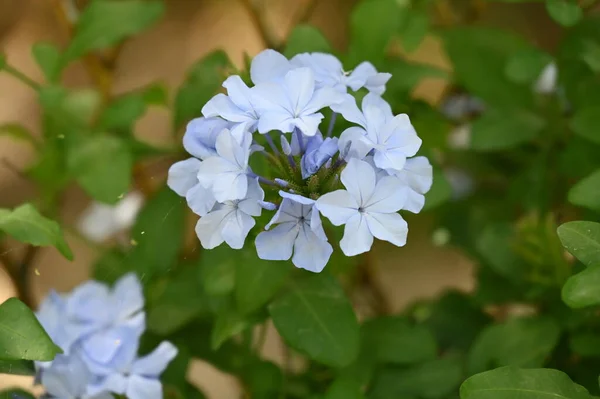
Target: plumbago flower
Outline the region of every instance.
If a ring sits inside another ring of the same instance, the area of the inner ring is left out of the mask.
[[[203,247],[208,250],[224,243],[235,249],[243,248],[262,211],[275,212],[263,231],[253,235],[258,256],[266,260],[291,260],[296,267],[315,272],[323,271],[333,251],[326,230],[344,225],[344,235],[339,245],[345,255],[352,256],[369,251],[375,237],[401,247],[406,244],[408,228],[399,211],[420,212],[432,183],[432,168],[426,157],[416,156],[421,144],[407,114],[394,115],[390,106],[381,96],[391,75],[379,72],[366,61],[347,73],[340,61],[332,55],[320,53],[299,54],[290,60],[274,50],[266,50],[255,56],[250,68],[250,86],[238,76],[231,76],[223,83],[228,94],[217,94],[202,109],[204,117],[191,121],[184,136],[184,146],[191,158],[175,163],[169,171],[168,185],[178,194],[186,199],[191,209],[201,217],[195,229]],[[340,116],[353,125],[337,136],[336,121]],[[367,91],[359,108],[352,91]],[[323,227],[321,215],[332,223]],[[259,156],[263,164],[254,163]]]
[[[143,357],[137,355],[140,339],[145,329],[144,301],[140,282],[134,274],[126,274],[111,288],[97,281],[89,281],[74,289],[71,293],[60,295],[52,291],[41,305],[37,317],[55,343],[61,347],[63,354],[58,356],[51,362],[38,362],[36,366],[38,371],[37,381],[43,385],[46,391],[45,398],[62,399],[101,399],[114,398],[113,394],[124,395],[131,399],[159,399],[163,397],[160,375],[177,354],[177,349],[169,342],[162,342],[155,351]]]

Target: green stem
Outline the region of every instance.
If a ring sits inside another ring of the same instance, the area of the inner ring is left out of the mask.
[[[20,81],[34,90],[38,91],[41,87],[41,85],[32,79],[15,68],[7,64],[7,65],[4,66],[3,70]]]

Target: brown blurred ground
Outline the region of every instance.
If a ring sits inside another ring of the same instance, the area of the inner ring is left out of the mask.
[[[217,48],[225,48],[234,62],[241,64],[244,52],[254,55],[264,47],[243,6],[236,0],[169,0],[165,19],[156,27],[126,44],[119,62],[115,78],[115,92],[123,92],[161,79],[173,87],[181,82],[188,67],[197,59]],[[452,249],[434,247],[431,240],[432,223],[420,218],[422,225],[412,224],[408,246],[399,249],[380,244],[374,257],[379,274],[378,281],[394,310],[399,310],[415,299],[432,297],[450,286],[465,290],[472,289],[471,262]],[[35,79],[41,80],[41,75],[28,52],[32,44],[41,40],[64,44],[65,34],[57,22],[48,0],[0,0],[0,45],[11,63]],[[50,288],[68,291],[89,275],[89,266],[97,255],[85,243],[69,234],[69,242],[75,253],[76,262],[66,262],[54,249],[43,249],[34,268],[39,272],[31,275],[38,302]],[[39,115],[35,93],[10,77],[0,73],[0,123],[19,122],[39,133]],[[346,34],[345,18],[352,5],[352,1],[338,0],[319,1],[311,19],[339,49],[343,47]],[[190,371],[190,380],[201,385],[211,399],[231,399],[239,396],[235,379],[218,372],[202,362],[196,362]],[[0,206],[13,206],[36,195],[34,188],[14,171],[0,164]],[[154,143],[169,143],[170,116],[166,111],[152,110],[138,125],[138,137]],[[536,32],[535,24],[548,25],[547,18],[536,10],[526,13],[505,7],[488,14],[493,21],[510,21],[526,33]],[[285,35],[296,10],[304,4],[301,0],[269,0],[267,18],[281,37]],[[33,153],[25,146],[0,136],[0,156],[20,169],[32,162]],[[76,187],[67,194],[63,211],[65,222],[73,224],[87,204],[85,197]],[[434,39],[429,38],[411,57],[443,67],[448,67],[439,45]],[[417,90],[417,95],[430,101],[437,99],[443,89],[443,81],[425,81]],[[74,65],[66,74],[68,85],[84,85],[89,83],[81,65]],[[265,350],[265,356],[276,361],[281,360],[277,335],[271,328]],[[30,386],[30,379],[1,376],[0,389],[14,383]],[[0,301],[14,293],[0,272]],[[556,35],[540,35],[543,47],[551,47]],[[17,242],[11,248],[15,254],[22,249]]]

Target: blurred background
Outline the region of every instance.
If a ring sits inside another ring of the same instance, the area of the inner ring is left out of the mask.
[[[117,94],[161,80],[172,90],[184,80],[186,70],[198,59],[216,49],[223,49],[237,66],[243,66],[244,54],[253,56],[266,47],[244,0],[166,0],[166,14],[159,24],[124,44],[114,70],[113,91]],[[446,244],[448,232],[437,227],[433,218],[426,214],[411,218],[408,245],[401,249],[379,242],[372,256],[375,283],[379,288],[390,311],[398,311],[416,300],[432,297],[449,288],[468,291],[473,289],[472,260]],[[62,200],[61,213],[66,228],[66,236],[75,256],[75,262],[66,261],[54,248],[41,248],[35,255],[30,272],[34,303],[39,303],[49,290],[68,291],[90,276],[90,268],[99,254],[91,242],[107,233],[91,227],[107,210],[91,202],[79,187],[72,186]],[[5,53],[9,62],[35,80],[42,81],[43,77],[31,56],[31,45],[42,40],[58,44],[65,43],[68,32],[57,13],[54,0],[0,0],[0,50]],[[348,39],[348,16],[354,4],[351,0],[259,0],[262,22],[270,26],[277,40],[283,40],[299,17],[319,28],[336,49],[344,49]],[[551,53],[560,38],[559,27],[550,20],[542,3],[528,4],[484,4],[478,11],[478,23],[517,31]],[[12,208],[39,195],[34,186],[22,173],[35,157],[30,147],[0,135],[0,207]],[[0,74],[0,123],[20,123],[39,135],[41,114],[35,92],[6,74]],[[169,111],[153,106],[136,125],[135,134],[142,141],[158,145],[177,146],[170,132],[171,117]],[[199,361],[190,369],[190,380],[202,386],[209,397],[219,399],[237,397],[236,381]],[[432,37],[426,37],[418,49],[406,56],[411,60],[420,61],[447,70],[449,65],[439,43]],[[445,80],[428,78],[420,81],[412,95],[436,105],[446,89]],[[64,75],[67,87],[83,87],[92,85],[82,63],[74,63]],[[122,225],[125,229],[143,200],[135,194],[145,190],[137,180],[128,204],[121,209]],[[148,165],[145,171],[146,184],[159,184],[164,181],[169,164]],[[467,0],[443,1],[447,18],[471,18],[464,11]],[[270,330],[264,356],[275,361],[281,361],[277,333]],[[454,196],[469,188],[469,181],[446,170]],[[0,270],[0,302],[16,293],[7,276]],[[20,243],[10,241],[2,256],[19,260],[26,248]],[[0,388],[15,384],[30,388],[31,379],[1,376]],[[199,245],[192,236],[189,245]],[[125,239],[117,233],[112,240]]]

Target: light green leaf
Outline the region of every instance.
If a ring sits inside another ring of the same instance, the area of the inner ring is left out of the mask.
[[[474,343],[468,355],[467,364],[468,374],[474,374],[495,367],[511,365],[525,367],[541,367],[558,342],[560,331],[559,327],[553,319],[541,318],[517,318],[511,319],[501,324],[492,325],[483,330]]]
[[[80,135],[69,140],[69,149],[67,159],[68,168],[70,172],[81,186],[90,196],[99,201],[110,204],[116,204],[125,192],[129,191],[133,164],[132,154],[123,139],[107,134]]]
[[[591,106],[576,111],[576,112],[570,122],[570,127],[574,133],[592,142],[600,144],[600,106]]]
[[[546,8],[549,14],[555,21],[564,26],[567,27],[573,26],[579,22],[583,16],[583,11],[574,0],[546,0]]]
[[[589,176],[580,181],[574,186],[570,190],[568,194],[568,200],[573,204],[591,209],[600,212],[600,169]]]
[[[55,83],[59,80],[62,71],[61,64],[61,51],[54,44],[42,42],[40,42],[33,45],[32,50],[32,54],[37,63],[44,74],[45,77],[48,82]]]
[[[596,265],[593,265],[568,279],[562,289],[562,299],[570,308],[580,308],[600,304],[600,264]]]
[[[319,362],[335,367],[340,367],[350,364],[357,355],[359,347],[359,327],[352,307],[339,284],[333,277],[325,274],[317,274],[309,277],[291,287],[288,293],[270,304],[269,311],[276,328],[288,344],[295,349],[304,352],[311,358]]]
[[[363,392],[362,394],[361,384],[354,380],[347,378],[337,378],[331,385],[328,389],[323,399],[365,399]]]
[[[258,259],[254,251],[240,251],[242,255],[235,265],[235,295],[238,311],[243,314],[250,313],[258,309],[270,300],[279,290],[292,269],[288,263]]]
[[[392,79],[386,84],[387,88],[386,92],[408,92],[413,90],[423,79],[430,78],[448,79],[448,74],[447,72],[432,65],[410,62],[403,59],[395,59],[386,64],[385,70],[395,76],[402,76],[402,79]]]
[[[432,209],[444,203],[450,199],[452,195],[452,188],[441,170],[434,168],[433,175],[433,184],[429,192],[425,196],[425,204],[423,209],[424,211]]]
[[[42,216],[32,204],[24,204],[11,211],[6,209],[0,209],[0,229],[18,240],[36,246],[53,246],[57,248],[65,258],[72,260],[73,256],[72,252],[64,238],[62,231],[58,223]]]
[[[223,343],[232,337],[240,333],[248,328],[252,325],[252,321],[232,311],[225,311],[218,313],[217,318],[211,333],[211,348],[216,351],[220,348]]]
[[[319,52],[328,53],[332,52],[330,43],[328,41],[318,29],[309,25],[297,25],[292,31],[287,40],[284,55],[289,58],[290,58],[299,53],[312,52]]]
[[[579,333],[571,336],[569,342],[569,346],[572,351],[578,355],[585,357],[600,357],[600,335],[597,333],[587,332]]]
[[[140,276],[145,274],[147,278],[157,274],[166,273],[175,263],[178,255],[183,245],[183,240],[185,229],[185,200],[181,198],[166,186],[151,197],[140,212],[132,229],[132,242],[134,246],[129,256],[129,262],[135,269]]]
[[[28,129],[21,125],[13,123],[8,123],[6,124],[0,125],[0,136],[7,136],[12,138],[18,140],[26,142],[32,145],[35,149],[39,148],[39,144],[32,134]]]
[[[1,391],[0,394],[0,398],[5,399],[35,399],[35,397],[30,393],[26,391],[19,389],[10,389],[12,390]]]
[[[52,341],[41,325],[32,311],[23,303],[15,298],[10,298],[0,305],[0,360],[22,360],[49,361],[53,360],[56,355],[63,352]]]
[[[401,398],[408,397],[416,397],[426,399],[438,399],[445,398],[458,388],[463,378],[463,363],[461,358],[457,356],[449,356],[445,358],[431,360],[409,368],[398,369],[390,368],[382,370],[376,377],[369,397],[373,399]]]
[[[6,57],[4,53],[0,53],[0,70],[2,70],[6,65]]]
[[[581,53],[581,57],[589,67],[593,71],[597,73],[600,72],[600,44],[592,40],[588,40],[583,43],[583,48]]]
[[[564,247],[574,256],[587,266],[600,263],[600,223],[584,221],[576,221],[566,223],[558,227],[557,232],[560,239]]]
[[[514,367],[505,367],[475,375],[464,382],[460,389],[460,399],[467,399],[583,399],[588,399],[592,398],[586,389],[574,383],[567,375],[560,371],[548,369],[521,369]]]
[[[375,356],[376,360],[382,363],[407,364],[417,363],[435,358],[437,351],[437,346],[433,335],[427,327],[410,324],[407,319],[400,317],[382,317],[367,321],[362,327],[361,331],[363,338],[362,345],[366,347]]]
[[[89,125],[93,118],[97,113],[101,104],[101,99],[99,93],[92,89],[80,89],[69,91],[62,87],[58,86],[48,86],[40,89],[39,96],[39,100],[47,114],[54,124],[53,128],[63,136],[67,136],[71,133],[79,133]]]
[[[91,51],[108,48],[146,29],[157,21],[164,12],[164,5],[162,1],[154,0],[95,0],[85,8],[78,21],[73,39],[65,52],[63,62],[67,63],[82,56]]]
[[[193,118],[201,115],[201,111],[204,104],[220,90],[222,81],[231,67],[231,63],[226,53],[220,50],[212,53],[197,62],[190,68],[186,80],[179,89],[176,95],[175,101],[174,120],[174,126],[178,128],[190,121]]]
[[[427,34],[429,27],[429,23],[430,23],[428,14],[424,12],[416,10],[412,10],[406,13],[406,18],[400,32],[400,38],[404,47],[407,52],[412,52],[418,49]]]
[[[541,130],[545,127],[546,121],[537,115],[524,111],[516,111],[510,114],[500,111],[488,111],[481,117],[472,124],[472,131],[471,148],[480,151],[496,151],[509,149],[532,140],[537,137]]]
[[[133,127],[134,123],[144,115],[149,105],[156,105],[163,106],[167,104],[167,95],[166,88],[158,83],[138,91],[126,94],[114,100],[103,112],[98,123],[98,127],[107,131],[122,131],[129,132]]]
[[[233,291],[236,284],[236,272],[237,264],[241,261],[241,257],[238,256],[239,252],[232,252],[231,249],[225,246],[222,246],[203,253],[202,260],[201,278],[204,288],[208,295],[215,296],[224,296],[229,294]]]
[[[0,374],[6,374],[28,376],[35,376],[36,372],[33,361],[27,360],[0,360]]]
[[[552,57],[546,53],[536,48],[532,48],[517,52],[510,57],[506,65],[505,73],[510,80],[516,83],[526,83],[530,84],[536,81],[539,77],[543,69],[552,61]]]

